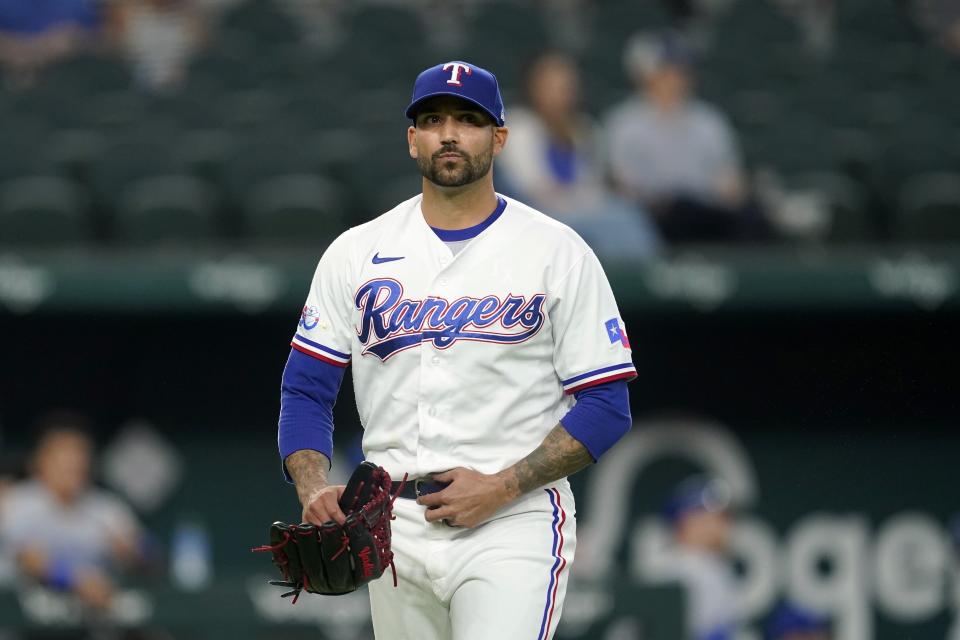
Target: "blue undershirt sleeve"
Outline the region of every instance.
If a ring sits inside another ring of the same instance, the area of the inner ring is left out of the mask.
[[[332,461],[333,439],[333,410],[342,380],[345,368],[333,365],[292,349],[283,373],[281,389],[281,407],[278,430],[278,444],[285,480],[293,482],[284,464],[286,457],[298,450],[309,449],[319,451]]]
[[[595,461],[627,433],[632,423],[627,386],[627,380],[617,380],[584,389],[575,393],[576,403],[560,421],[565,430],[573,437],[585,446]]]

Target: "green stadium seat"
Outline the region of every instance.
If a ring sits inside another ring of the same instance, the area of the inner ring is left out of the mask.
[[[27,132],[16,129],[16,124],[4,122],[5,127],[11,127],[0,132],[0,180],[39,174],[54,173],[51,164],[44,155],[45,143],[45,138],[35,131]]]
[[[19,118],[32,119],[36,120],[39,126],[62,128],[72,128],[86,125],[86,115],[83,109],[84,102],[64,89],[53,85],[40,85],[29,90],[12,96],[10,102],[11,115]],[[5,120],[4,127],[12,126]]]
[[[235,90],[258,88],[262,84],[261,65],[262,59],[253,56],[256,49],[253,43],[246,49],[228,42],[226,45],[209,50],[193,59],[188,68],[188,81],[190,85],[199,84],[218,89]]]
[[[835,169],[835,161],[828,148],[831,129],[816,120],[794,117],[788,123],[772,124],[762,128],[743,130],[743,143],[748,161],[752,164],[772,166],[783,173],[790,174],[813,171],[830,171]]]
[[[262,51],[263,59],[257,67],[262,87],[268,87],[273,91],[282,91],[287,92],[306,86],[317,84],[322,77],[325,81],[327,76],[331,71],[326,64],[326,58],[318,52],[301,45],[273,46]]]
[[[325,152],[303,143],[301,132],[286,131],[273,135],[268,132],[263,136],[255,136],[245,139],[238,139],[231,151],[231,155],[225,159],[222,167],[221,182],[233,204],[238,205],[242,203],[243,196],[251,185],[267,178],[282,175],[320,173],[321,164],[318,154]]]
[[[85,124],[90,127],[110,131],[138,130],[146,123],[157,119],[157,114],[151,111],[151,105],[143,94],[129,90],[118,90],[98,94],[87,98],[73,108],[78,108],[82,115]]]
[[[90,232],[86,215],[88,202],[81,190],[72,182],[58,176],[28,176],[0,182],[0,245],[17,247],[40,246],[68,246],[84,242],[89,238]]]
[[[64,59],[45,70],[42,80],[46,86],[55,87],[65,95],[70,97],[74,100],[86,98],[95,93],[128,89],[132,84],[132,75],[129,69],[119,56],[112,56],[88,54]]]
[[[106,137],[100,132],[89,129],[81,128],[52,131],[44,145],[44,156],[58,173],[84,184],[89,184],[92,166],[97,158],[104,152],[108,145]]]
[[[908,3],[892,2],[877,2],[873,0],[846,0],[837,3],[837,25],[843,38],[844,33],[850,39],[856,38],[864,41],[876,43],[885,43],[903,41],[919,41],[918,30],[913,20],[908,14]]]
[[[233,154],[238,143],[237,137],[229,131],[218,128],[181,131],[175,139],[173,155],[175,164],[183,167],[184,171],[202,178],[212,183],[221,181],[223,172],[223,166]]]
[[[422,192],[422,179],[419,173],[411,166],[407,173],[393,178],[385,182],[382,188],[372,195],[371,202],[372,206],[368,213],[368,219],[374,217],[391,209],[400,203]]]
[[[521,89],[523,81],[522,74],[525,66],[534,56],[550,46],[551,42],[540,11],[533,3],[521,3],[496,0],[481,4],[469,25],[470,39],[465,48],[465,59],[490,70],[497,75],[502,88],[506,90]]]
[[[214,190],[204,182],[192,176],[171,174],[143,178],[135,181],[125,188],[118,199],[114,228],[115,236],[122,242],[134,245],[177,244],[204,243],[216,239],[219,234],[216,217],[218,201]]]
[[[901,238],[909,241],[935,243],[955,243],[960,241],[960,174],[954,173],[938,172],[915,176],[906,182],[901,191],[899,229]]]
[[[242,133],[249,130],[275,126],[281,123],[289,123],[290,117],[285,111],[287,102],[284,96],[274,91],[259,89],[246,90],[224,93],[220,99],[219,118],[221,127],[238,131]]]
[[[387,57],[391,51],[402,56],[415,55],[422,47],[426,37],[424,23],[416,11],[399,5],[391,6],[364,5],[358,7],[351,21],[351,36],[348,41],[348,48],[366,50],[372,49]]]
[[[663,10],[663,3],[647,0],[639,2],[635,0],[610,0],[595,4],[595,15],[593,21],[593,37],[588,55],[601,55],[605,63],[612,63],[617,71],[621,71],[625,44],[631,36],[638,32],[662,30],[670,26],[670,16]]]
[[[90,168],[91,186],[98,205],[109,207],[113,205],[115,197],[122,192],[132,183],[142,178],[180,172],[181,165],[175,158],[169,139],[164,140],[146,132],[143,137],[135,136],[125,139],[112,139],[99,157],[95,158]]]
[[[724,105],[734,123],[742,127],[750,129],[752,128],[781,127],[785,126],[784,120],[785,110],[781,98],[775,92],[762,89],[744,90],[738,91],[729,97],[729,103]]]
[[[812,172],[788,176],[785,181],[791,191],[802,191],[818,194],[827,204],[831,213],[830,220],[826,233],[826,239],[833,243],[849,243],[864,242],[876,239],[877,231],[875,221],[870,217],[867,193],[863,187],[855,181],[839,173],[827,172]]]
[[[300,36],[299,30],[293,18],[289,15],[274,0],[246,0],[225,14],[220,23],[225,30],[237,31],[247,34],[260,43],[289,43],[298,40]]]
[[[335,183],[317,174],[304,173],[273,176],[259,181],[246,191],[243,204],[243,230],[247,238],[256,243],[308,244],[312,246],[325,246],[346,228],[344,212],[344,196]]]
[[[864,128],[839,126],[831,128],[828,139],[827,149],[833,159],[833,166],[843,170],[846,174],[865,177],[877,171],[882,157],[881,141]]]
[[[223,96],[221,92],[194,92],[192,88],[180,93],[159,97],[151,103],[151,117],[165,119],[181,130],[207,130],[217,128],[222,126],[220,107]]]

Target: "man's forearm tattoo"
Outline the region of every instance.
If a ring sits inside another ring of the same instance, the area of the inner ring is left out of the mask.
[[[329,459],[323,454],[314,450],[299,450],[288,456],[285,461],[286,467],[294,481],[301,503],[319,489],[327,485],[327,470],[330,466]]]
[[[508,477],[508,488],[519,495],[569,475],[589,465],[594,461],[587,449],[564,429],[559,423],[550,432],[539,447],[513,466],[513,477]]]

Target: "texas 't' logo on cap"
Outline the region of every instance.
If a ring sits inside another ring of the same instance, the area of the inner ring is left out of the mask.
[[[462,86],[460,79],[461,74],[464,73],[471,76],[472,72],[471,67],[463,63],[455,62],[451,62],[443,65],[442,69],[443,71],[452,70],[451,77],[447,80],[447,84],[450,84],[458,86]]]
[[[423,101],[436,96],[452,95],[473,103],[490,115],[499,126],[504,126],[505,117],[503,102],[498,83],[494,73],[465,61],[451,61],[431,67],[420,73],[415,82],[412,99],[405,112],[408,118],[415,120],[417,109]]]

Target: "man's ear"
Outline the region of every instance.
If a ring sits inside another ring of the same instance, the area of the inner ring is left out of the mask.
[[[418,155],[416,144],[416,128],[413,126],[409,126],[407,132],[408,146],[408,150],[410,157],[416,159]]]
[[[505,147],[509,132],[508,127],[495,127],[493,133],[494,140],[493,151],[494,155],[498,155],[503,149]]]

